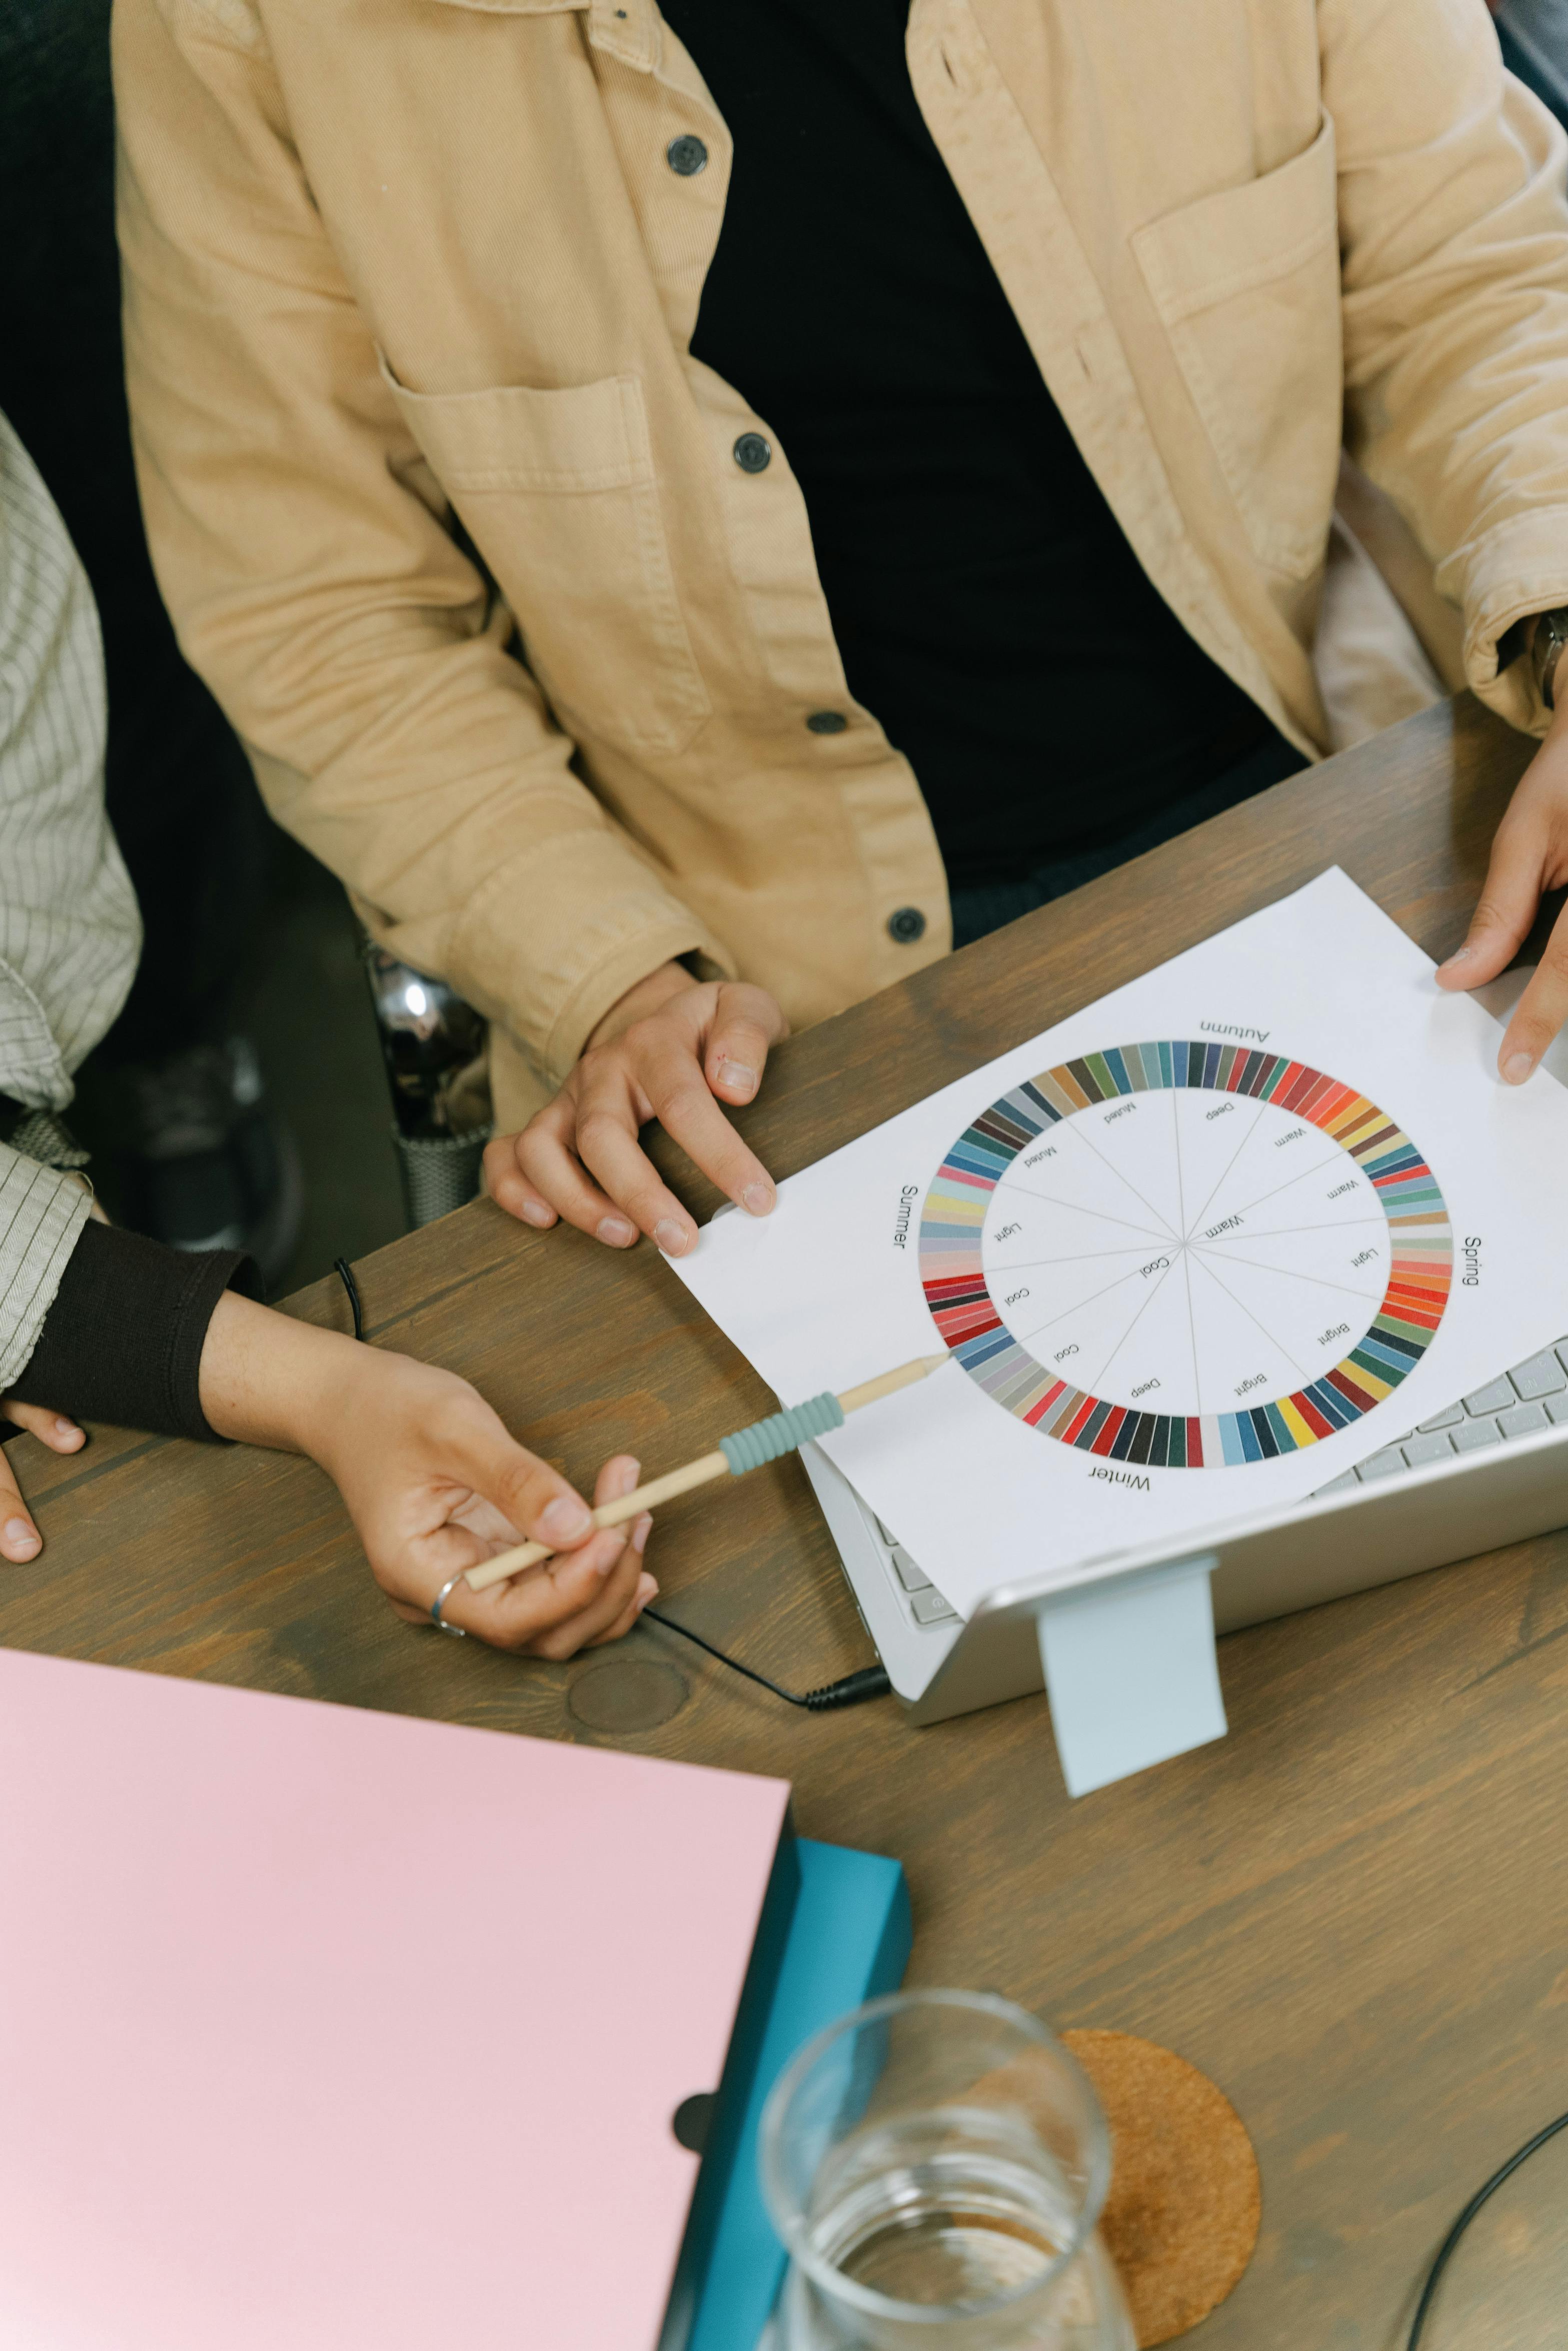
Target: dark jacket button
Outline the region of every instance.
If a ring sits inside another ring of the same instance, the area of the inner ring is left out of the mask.
[[[736,463],[745,471],[751,474],[760,473],[769,465],[772,454],[770,443],[762,434],[748,431],[738,437],[732,447]]]
[[[843,714],[831,710],[819,710],[810,714],[805,722],[809,730],[819,736],[837,735],[845,731],[849,722]]]
[[[708,160],[708,149],[701,139],[692,134],[683,134],[672,140],[666,149],[666,162],[672,171],[681,176],[693,176],[704,171]]]
[[[898,944],[911,944],[921,939],[926,927],[926,917],[917,907],[906,906],[895,911],[888,919],[886,926],[889,935]]]

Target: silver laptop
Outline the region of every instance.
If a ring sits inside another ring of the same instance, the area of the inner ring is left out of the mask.
[[[1304,1503],[1228,1521],[1212,1529],[1084,1562],[1083,1577],[1108,1581],[1199,1556],[1211,1561],[1216,1628],[1223,1632],[1469,1557],[1568,1524],[1568,1333],[1333,1481]],[[1043,1687],[1036,1614],[1042,1597],[1061,1588],[1054,1576],[1021,1577],[989,1593],[966,1623],[919,1564],[919,1529],[885,1526],[815,1444],[800,1450],[862,1619],[895,1689],[916,1724],[930,1724]],[[1521,968],[1476,994],[1494,1018],[1504,1019],[1531,975]],[[1568,1043],[1560,1039],[1543,1066],[1568,1082]]]
[[[1490,1551],[1568,1523],[1568,1341],[1566,1337],[1324,1489],[1307,1501],[1197,1533],[1084,1563],[1086,1576],[1134,1574],[1185,1558],[1211,1557],[1216,1629],[1225,1631]],[[1022,1577],[988,1593],[966,1623],[917,1563],[917,1534],[907,1542],[879,1520],[814,1444],[800,1450],[863,1620],[896,1691],[916,1723],[926,1725],[1043,1687],[1036,1616],[1040,1599],[1061,1585],[1053,1576]]]

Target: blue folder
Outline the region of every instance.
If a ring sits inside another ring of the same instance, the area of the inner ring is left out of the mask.
[[[758,2169],[758,2134],[762,2108],[774,2083],[799,2048],[822,2026],[902,1982],[911,1944],[910,1904],[903,1869],[894,1860],[798,1838],[799,1884],[768,2019],[723,2190],[717,2220],[686,2345],[688,2351],[752,2351],[781,2287],[786,2258],[762,2203]]]

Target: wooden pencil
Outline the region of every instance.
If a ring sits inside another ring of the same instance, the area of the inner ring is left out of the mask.
[[[835,1395],[830,1394],[783,1412],[721,1441],[719,1447],[593,1510],[594,1523],[601,1528],[621,1524],[679,1495],[726,1476],[741,1474],[841,1423],[843,1417],[931,1374],[950,1359],[946,1353],[917,1358]],[[535,1541],[520,1543],[466,1571],[465,1583],[478,1593],[551,1557],[553,1546]]]

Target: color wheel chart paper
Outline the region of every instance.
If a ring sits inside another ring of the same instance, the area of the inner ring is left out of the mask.
[[[770,1219],[723,1215],[675,1270],[785,1401],[847,1384],[945,1343],[950,1365],[820,1442],[964,1614],[998,1583],[1059,1568],[1066,1584],[1088,1561],[1300,1499],[1568,1328],[1567,1092],[1544,1074],[1511,1090],[1495,1076],[1498,1028],[1475,1003],[1437,989],[1431,962],[1338,870],[1080,1012],[784,1183]]]

